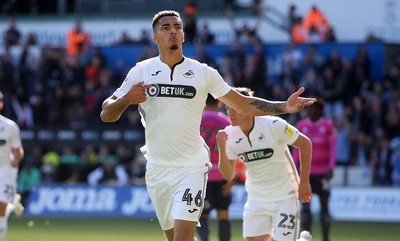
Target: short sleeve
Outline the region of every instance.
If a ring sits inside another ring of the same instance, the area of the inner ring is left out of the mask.
[[[222,77],[218,72],[218,71],[210,67],[206,66],[207,70],[208,68],[207,74],[208,76],[207,81],[207,85],[209,88],[209,93],[216,99],[221,97],[227,94],[232,88],[226,83]]]
[[[272,130],[275,135],[275,136],[280,142],[285,143],[289,145],[292,145],[297,139],[299,135],[299,132],[296,127],[293,126],[283,119],[278,117],[275,117],[272,121]]]
[[[137,65],[133,67],[132,67],[126,76],[123,82],[119,88],[114,91],[113,95],[119,98],[120,97],[124,95],[128,92],[129,92],[133,85],[138,83],[140,82],[138,79],[137,73],[138,69]]]
[[[11,148],[17,148],[22,147],[22,143],[20,134],[20,130],[17,124],[13,122],[12,124],[12,128],[10,128],[10,144]]]

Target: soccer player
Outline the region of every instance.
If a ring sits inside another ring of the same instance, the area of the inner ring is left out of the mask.
[[[309,181],[309,177],[312,147],[311,140],[281,118],[274,116],[252,116],[242,114],[227,106],[227,113],[232,124],[221,131],[216,135],[219,151],[219,169],[226,180],[231,180],[235,175],[236,162],[240,160],[246,164],[246,176],[245,187],[248,194],[248,199],[244,207],[243,220],[243,237],[250,241],[270,241],[274,236],[274,240],[285,241],[291,241],[296,240],[299,234],[299,216],[300,212],[298,200],[307,203],[312,199],[311,187]],[[301,156],[301,172],[299,177],[289,150],[288,144],[299,149]],[[247,96],[252,96],[253,92],[248,88],[241,87],[235,89],[240,93]]]
[[[8,225],[8,217],[13,211],[17,214],[22,214],[23,208],[20,202],[21,196],[16,194],[17,186],[17,179],[19,162],[21,161],[24,155],[24,152],[20,135],[20,130],[15,122],[1,115],[0,116],[0,186],[1,190],[0,195],[0,241],[4,241]],[[4,106],[3,98],[4,98],[3,94],[0,91],[0,110],[2,110]]]
[[[320,218],[323,241],[329,241],[329,233],[331,221],[329,210],[330,184],[330,181],[333,176],[333,172],[336,161],[336,131],[332,119],[323,117],[324,103],[322,99],[318,98],[315,104],[307,109],[308,118],[302,120],[297,123],[296,128],[310,138],[313,145],[312,161],[310,175],[310,181],[313,193],[318,195],[320,203]],[[310,203],[302,203],[302,213],[301,215],[303,228],[311,232],[312,222],[312,216],[310,207]],[[296,164],[298,161],[298,153],[295,149],[293,155]]]
[[[147,159],[146,174],[145,178],[147,189],[161,227],[169,241],[195,241],[196,226],[203,208],[208,173],[211,167],[208,149],[200,135],[200,124],[206,98],[209,93],[230,107],[241,113],[249,115],[265,115],[283,113],[294,113],[300,111],[305,107],[314,103],[315,98],[304,98],[299,96],[305,91],[301,88],[290,96],[287,101],[274,102],[258,98],[244,96],[233,90],[227,84],[216,70],[183,55],[182,45],[184,41],[184,35],[182,21],[178,12],[172,11],[162,11],[154,15],[152,23],[153,32],[152,39],[157,45],[159,52],[159,56],[145,60],[136,64],[128,73],[122,84],[111,96],[104,100],[100,117],[105,122],[116,122],[129,105],[137,105],[145,128],[145,145],[142,149]]]
[[[231,225],[230,223],[228,209],[231,202],[231,189],[234,183],[234,180],[226,181],[218,169],[218,165],[219,155],[216,140],[216,135],[219,130],[223,129],[230,124],[228,117],[220,111],[222,106],[222,103],[210,95],[208,95],[205,109],[200,126],[201,130],[201,135],[210,149],[210,160],[212,164],[212,168],[208,174],[207,190],[202,214],[200,218],[200,225],[197,229],[201,241],[209,241],[209,213],[215,208],[217,212],[218,228],[218,236],[220,241],[231,241]]]

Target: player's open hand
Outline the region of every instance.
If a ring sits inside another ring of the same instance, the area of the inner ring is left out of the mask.
[[[286,103],[286,107],[285,109],[286,113],[296,113],[304,109],[304,108],[313,104],[317,101],[316,100],[315,98],[310,98],[300,97],[300,96],[305,90],[304,86],[303,88],[302,86],[301,88],[292,94],[288,99]]]
[[[140,82],[132,86],[131,90],[123,97],[127,99],[130,104],[138,104],[143,102],[146,101],[147,98],[146,91],[147,88],[151,87],[151,85],[145,85],[143,80]]]

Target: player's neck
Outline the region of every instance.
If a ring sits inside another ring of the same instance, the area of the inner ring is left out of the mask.
[[[247,117],[249,118],[245,121],[244,121],[240,124],[240,128],[245,135],[248,136],[252,129],[253,129],[254,123],[254,117]]]
[[[177,49],[179,50],[172,50],[160,51],[160,58],[162,62],[168,65],[171,69],[178,63],[182,62],[183,58],[183,54],[181,49]]]

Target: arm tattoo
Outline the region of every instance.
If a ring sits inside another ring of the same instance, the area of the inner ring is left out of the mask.
[[[275,102],[276,103],[270,102],[268,102],[260,100],[256,100],[251,103],[250,104],[254,106],[258,109],[264,112],[266,112],[270,114],[279,114],[284,113],[283,107],[283,103]]]

